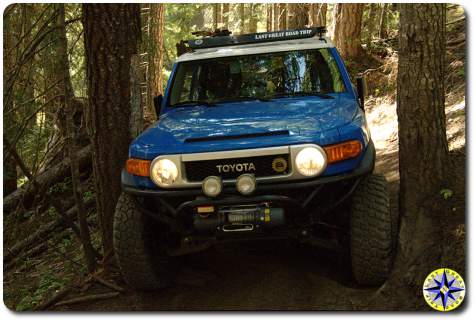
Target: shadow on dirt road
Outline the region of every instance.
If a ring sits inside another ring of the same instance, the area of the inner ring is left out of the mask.
[[[87,310],[113,311],[130,310],[146,311],[151,310],[242,310],[352,310],[362,307],[366,297],[374,293],[375,288],[359,288],[351,279],[349,262],[346,256],[304,245],[297,244],[287,241],[254,241],[219,245],[202,252],[183,257],[180,263],[181,269],[177,272],[176,284],[157,292],[132,292],[124,294],[114,300],[100,301],[87,305]],[[74,305],[73,310],[86,310],[81,305]]]

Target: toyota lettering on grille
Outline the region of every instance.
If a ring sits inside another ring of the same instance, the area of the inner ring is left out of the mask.
[[[235,164],[216,165],[216,169],[217,168],[219,173],[226,173],[233,172],[231,173],[240,172],[244,172],[255,171],[256,169],[254,164],[252,163],[239,163]]]

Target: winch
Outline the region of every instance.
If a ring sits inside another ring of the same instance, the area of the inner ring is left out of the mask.
[[[270,228],[285,224],[284,208],[270,206],[267,202],[263,204],[240,205],[226,206],[201,206],[197,207],[193,220],[193,227],[198,233],[205,234],[215,233],[216,231],[229,232],[240,232],[251,231],[263,228]]]

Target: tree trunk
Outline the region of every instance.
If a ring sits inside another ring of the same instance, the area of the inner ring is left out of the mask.
[[[163,3],[154,3],[150,5],[150,22],[149,29],[148,46],[147,50],[148,54],[148,62],[147,77],[148,81],[147,92],[147,109],[144,111],[145,115],[145,119],[147,123],[151,123],[157,119],[158,115],[156,115],[153,99],[156,96],[163,94],[163,75],[162,71],[163,67],[164,51],[164,41],[163,37],[164,23],[164,15],[165,7]]]
[[[10,155],[4,160],[3,167],[3,196],[5,197],[9,195],[14,192],[17,188],[17,172],[16,163],[12,155]],[[5,154],[5,150],[4,148],[4,152]]]
[[[109,269],[109,260],[113,254],[112,227],[115,208],[118,198],[122,192],[120,183],[121,171],[127,158],[131,134],[129,129],[131,114],[130,101],[131,97],[130,74],[131,55],[136,54],[141,31],[140,16],[140,6],[136,4],[83,4],[83,18],[88,84],[89,110],[89,124],[88,129],[90,133],[94,152],[93,166],[96,189],[97,211],[100,222],[105,268]]]
[[[324,26],[326,26],[326,22],[327,4],[321,4],[313,3],[309,5],[309,25],[313,27]]]
[[[243,34],[246,32],[245,23],[245,5],[246,4],[242,3],[240,4],[239,5],[239,25],[240,33]]]
[[[269,32],[273,30],[273,5],[271,4],[266,4],[266,30]]]
[[[213,4],[213,28],[214,30],[218,29],[221,25],[222,20],[221,11],[221,4],[217,3]]]
[[[413,285],[418,296],[422,297],[421,285],[424,278],[436,267],[440,267],[442,227],[442,217],[447,214],[443,208],[443,201],[439,194],[441,189],[447,188],[448,170],[450,166],[446,133],[444,84],[445,52],[445,33],[446,13],[444,4],[400,4],[398,80],[397,78],[397,111],[399,126],[399,156],[400,190],[399,208],[401,216],[401,225],[399,239],[399,252],[397,266],[406,277],[398,277],[400,281]]]
[[[140,66],[141,60],[139,54],[135,54],[131,56],[130,71],[130,104],[131,110],[129,126],[130,133],[132,138],[136,137],[143,131],[144,125],[144,114],[142,102],[142,91],[141,84],[145,81],[143,73]]]
[[[63,76],[62,79],[64,94],[64,104],[66,116],[67,147],[69,153],[73,193],[77,209],[80,237],[85,260],[87,268],[90,273],[94,271],[95,267],[95,252],[92,246],[90,233],[87,219],[87,215],[83,200],[82,192],[80,188],[80,172],[79,163],[77,157],[77,138],[78,128],[75,122],[76,116],[75,114],[76,110],[73,106],[74,93],[71,83],[69,68],[69,63],[65,23],[65,13],[64,4],[56,4],[57,16],[58,42],[58,66],[62,71]],[[79,129],[81,124],[79,123]]]
[[[348,59],[353,59],[362,54],[361,39],[361,24],[364,5],[362,4],[343,4],[334,4],[334,20],[335,24],[334,31],[333,40],[341,55]]]
[[[18,63],[21,58],[21,53],[31,44],[32,32],[28,33],[32,25],[33,21],[31,17],[33,4],[17,4],[17,9],[4,17],[3,54],[4,61],[3,86],[4,90],[3,94],[4,102],[3,116],[4,124],[4,135],[13,142],[14,147],[17,148],[17,137],[21,124],[23,116],[31,113],[32,111],[34,92],[34,82],[32,75],[32,60],[25,61],[19,68]],[[4,174],[3,179],[4,197],[14,192],[17,188],[17,181],[18,179],[16,162],[10,152],[4,147]],[[20,108],[15,104],[25,101],[32,101]],[[35,125],[31,122],[26,126],[30,130],[36,130]],[[16,107],[15,111],[11,110]]]
[[[387,4],[384,4],[384,2],[381,6],[381,11],[379,27],[379,38],[383,39],[387,38],[387,29],[386,25],[387,15]]]
[[[56,127],[53,134],[49,139],[47,147],[44,152],[47,153],[41,163],[37,173],[57,164],[67,155],[68,151],[66,144],[66,124],[65,99],[64,95],[65,91],[65,86],[68,86],[73,92],[71,79],[64,80],[63,66],[61,65],[59,60],[61,48],[60,40],[62,36],[61,32],[61,28],[54,28],[51,33],[45,41],[51,42],[50,46],[41,52],[40,57],[44,73],[45,80],[43,85],[45,90],[51,86],[51,89],[45,93],[45,100],[50,102],[47,108],[49,117]],[[85,99],[72,96],[73,103],[70,105],[75,108],[74,113],[78,118],[77,122],[84,121],[84,112],[86,107],[86,103]],[[82,146],[89,144],[85,126],[81,126],[81,131],[78,135],[78,141],[82,142]],[[84,140],[79,140],[79,137],[84,138]]]
[[[222,18],[223,28],[225,29],[229,29],[229,22],[230,8],[230,4],[228,3],[223,3],[222,6]]]
[[[287,29],[287,4],[283,3],[279,3],[281,4],[278,4],[279,8],[279,19],[278,17],[279,25],[279,30],[283,30]]]
[[[371,3],[370,6],[367,19],[366,26],[367,35],[366,36],[365,41],[369,49],[371,47],[373,36],[375,32],[376,28],[376,21],[378,10],[378,4],[374,3]]]
[[[275,4],[275,2],[272,6],[273,16],[273,23],[272,30],[275,31],[279,30],[279,17],[280,15],[279,4]]]
[[[250,3],[249,6],[249,29],[248,31],[249,33],[253,33],[257,32],[257,23],[258,21],[257,12],[260,5],[261,4],[256,4]]]
[[[3,75],[3,81],[4,95],[9,85],[8,82],[8,77],[14,64],[14,56],[5,54],[10,51],[14,45],[16,38],[13,33],[13,29],[10,25],[12,22],[13,16],[11,13],[4,16],[3,43],[3,66],[4,70]],[[4,145],[3,174],[3,198],[17,190],[17,172],[16,163],[12,155],[6,155],[6,149]],[[15,113],[9,110],[13,107],[11,103],[10,106],[4,105],[3,114],[3,124],[4,131],[3,135],[8,137],[10,139],[15,135],[14,131],[8,131],[4,129],[15,124]],[[8,103],[4,101],[4,104]]]
[[[45,100],[50,101],[49,106],[50,114],[55,126],[55,129],[48,143],[52,148],[46,157],[40,169],[40,171],[57,163],[67,155],[67,148],[65,148],[66,130],[66,118],[64,102],[64,95],[65,91],[63,78],[64,74],[57,58],[60,54],[60,45],[61,32],[60,28],[54,28],[51,33],[47,36],[46,41],[50,41],[52,44],[39,54],[43,66],[44,76],[44,81],[42,85],[45,89],[54,84],[52,88],[45,93]]]
[[[294,3],[291,3],[287,4],[287,28],[290,29],[295,29],[304,28],[308,23],[309,16],[308,15],[307,6],[304,4]]]

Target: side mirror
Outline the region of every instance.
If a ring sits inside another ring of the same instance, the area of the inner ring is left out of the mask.
[[[357,92],[357,93],[361,108],[364,110],[364,105],[365,97],[367,93],[367,89],[366,78],[363,76],[361,77],[356,78]]]
[[[153,98],[154,105],[157,118],[158,119],[160,115],[161,107],[163,99],[163,97],[162,95],[158,95]]]

